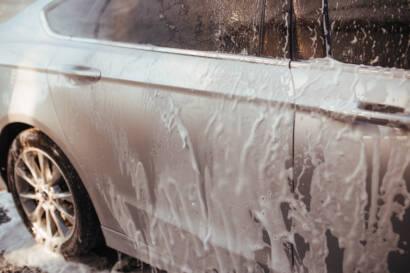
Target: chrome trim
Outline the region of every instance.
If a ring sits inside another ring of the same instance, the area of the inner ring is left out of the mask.
[[[341,70],[341,72],[356,73],[368,75],[378,75],[395,78],[404,79],[410,79],[410,70],[401,69],[397,68],[391,68],[371,66],[344,63],[331,58],[319,58],[317,59],[309,60],[305,61],[301,60],[293,61],[290,64],[290,68],[296,69],[303,68],[315,69],[327,71],[332,71]]]
[[[291,60],[285,59],[275,59],[271,58],[240,55],[235,55],[233,54],[194,50],[170,48],[151,45],[132,44],[128,43],[101,40],[62,35],[55,32],[49,26],[45,13],[49,9],[56,3],[54,2],[50,2],[43,7],[40,13],[40,17],[41,23],[47,35],[54,38],[62,40],[106,46],[118,47],[122,48],[135,49],[154,52],[175,54],[189,56],[193,56],[207,58],[226,60],[239,61],[272,65],[285,66],[289,67]]]

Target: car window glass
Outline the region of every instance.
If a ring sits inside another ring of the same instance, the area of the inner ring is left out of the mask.
[[[297,59],[306,60],[316,58],[322,58],[326,56],[326,49],[324,35],[322,8],[322,0],[294,0],[294,35],[293,39],[294,47],[294,58]]]
[[[387,67],[409,68],[409,52],[410,44],[409,40],[410,24],[410,8],[409,1],[404,0],[328,0],[328,10],[331,29],[331,45],[334,58],[343,62]]]
[[[265,56],[285,58],[289,58],[290,50],[289,32],[290,18],[289,14],[290,8],[290,0],[267,0],[266,3],[264,13],[263,38],[263,42],[262,55]]]
[[[56,32],[64,35],[139,44],[149,44],[166,47],[198,50],[223,52],[239,54],[259,55],[259,28],[262,9],[264,0],[157,0],[145,1],[123,0],[68,0],[64,1],[58,1],[46,11],[46,16],[51,28]]]
[[[34,0],[1,0],[0,3],[0,23],[3,23],[17,15],[17,14],[29,5],[34,2],[36,1]]]

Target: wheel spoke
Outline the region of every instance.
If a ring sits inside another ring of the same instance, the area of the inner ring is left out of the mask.
[[[61,217],[59,213],[58,214],[56,209],[54,209],[51,214],[52,217],[57,227],[59,234],[64,238],[68,231],[68,229],[64,223],[64,221]]]
[[[43,211],[43,206],[42,202],[40,202],[36,205],[38,206],[27,216],[31,219],[32,222],[39,222],[39,221],[41,218]]]
[[[23,156],[23,161],[30,171],[32,175],[36,180],[40,178],[40,171],[37,165],[32,156],[27,156],[27,153],[24,153]]]
[[[39,167],[40,175],[44,182],[47,181],[47,176],[46,178],[47,173],[46,172],[46,168],[47,160],[42,153],[37,153],[37,155],[39,163]]]
[[[53,185],[54,185],[58,182],[61,177],[61,175],[57,167],[53,165],[52,166],[49,170],[50,176],[47,180],[47,183],[52,186]]]
[[[53,203],[57,209],[61,214],[63,216],[72,224],[74,225],[75,221],[75,217],[65,210],[61,205],[54,201],[53,202]]]
[[[44,181],[50,185],[52,185],[56,182],[58,177],[60,177],[60,174],[58,170],[50,160],[46,157],[44,157],[43,169],[44,175]],[[53,173],[53,169],[57,169],[57,173]]]
[[[16,167],[16,173],[19,177],[23,178],[23,180],[27,182],[30,186],[36,189],[37,187],[37,185],[35,181],[27,176],[25,172],[19,167]]]
[[[72,195],[70,192],[64,192],[60,193],[56,193],[53,195],[54,199],[58,199],[70,202],[70,203],[74,203]]]
[[[51,238],[53,234],[52,233],[51,221],[52,221],[51,217],[50,213],[51,214],[49,209],[44,210],[46,211],[46,227],[47,233],[49,236]]]
[[[39,200],[39,198],[37,194],[33,193],[21,193],[18,195],[22,198],[26,199]]]

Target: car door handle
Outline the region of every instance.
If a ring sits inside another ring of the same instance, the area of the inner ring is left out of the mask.
[[[393,114],[400,114],[405,112],[405,109],[401,107],[397,106],[390,105],[386,104],[375,103],[371,102],[359,101],[358,104],[358,108],[363,110],[375,112]]]
[[[374,123],[372,124],[384,125],[401,128],[406,130],[410,130],[410,115],[406,112],[404,108],[398,106],[394,106],[385,104],[365,102],[359,100],[358,105],[359,112],[358,110],[355,114],[356,119],[360,121]]]
[[[58,70],[58,71],[66,77],[67,77],[79,83],[91,82],[95,82],[101,79],[101,71],[97,69],[89,67],[76,65],[65,65]]]

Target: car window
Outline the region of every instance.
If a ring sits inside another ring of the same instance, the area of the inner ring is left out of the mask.
[[[410,6],[408,0],[328,0],[328,10],[331,29],[331,45],[334,58],[340,61],[348,63],[401,68],[409,69],[409,53],[410,43],[409,39],[410,25]]]
[[[0,3],[0,23],[3,23],[17,15],[17,14],[25,8],[32,3],[36,1],[37,0],[1,0]]]
[[[267,0],[266,3],[265,10],[263,10],[264,15],[263,34],[263,42],[262,55],[265,56],[287,58],[289,58],[290,50],[290,43],[289,39],[290,35],[289,30],[290,22],[290,18],[289,14],[290,10],[290,0]]]
[[[294,0],[294,4],[293,8],[294,12],[294,18],[293,53],[295,59],[306,60],[316,58],[322,58],[326,56],[326,46],[324,33],[322,9],[322,0]]]
[[[262,9],[264,0],[158,0],[144,1],[122,0],[68,0],[56,2],[46,10],[46,16],[52,30],[64,35],[105,40],[141,44],[148,44],[174,48],[224,52],[239,54],[259,55],[260,28]]]

